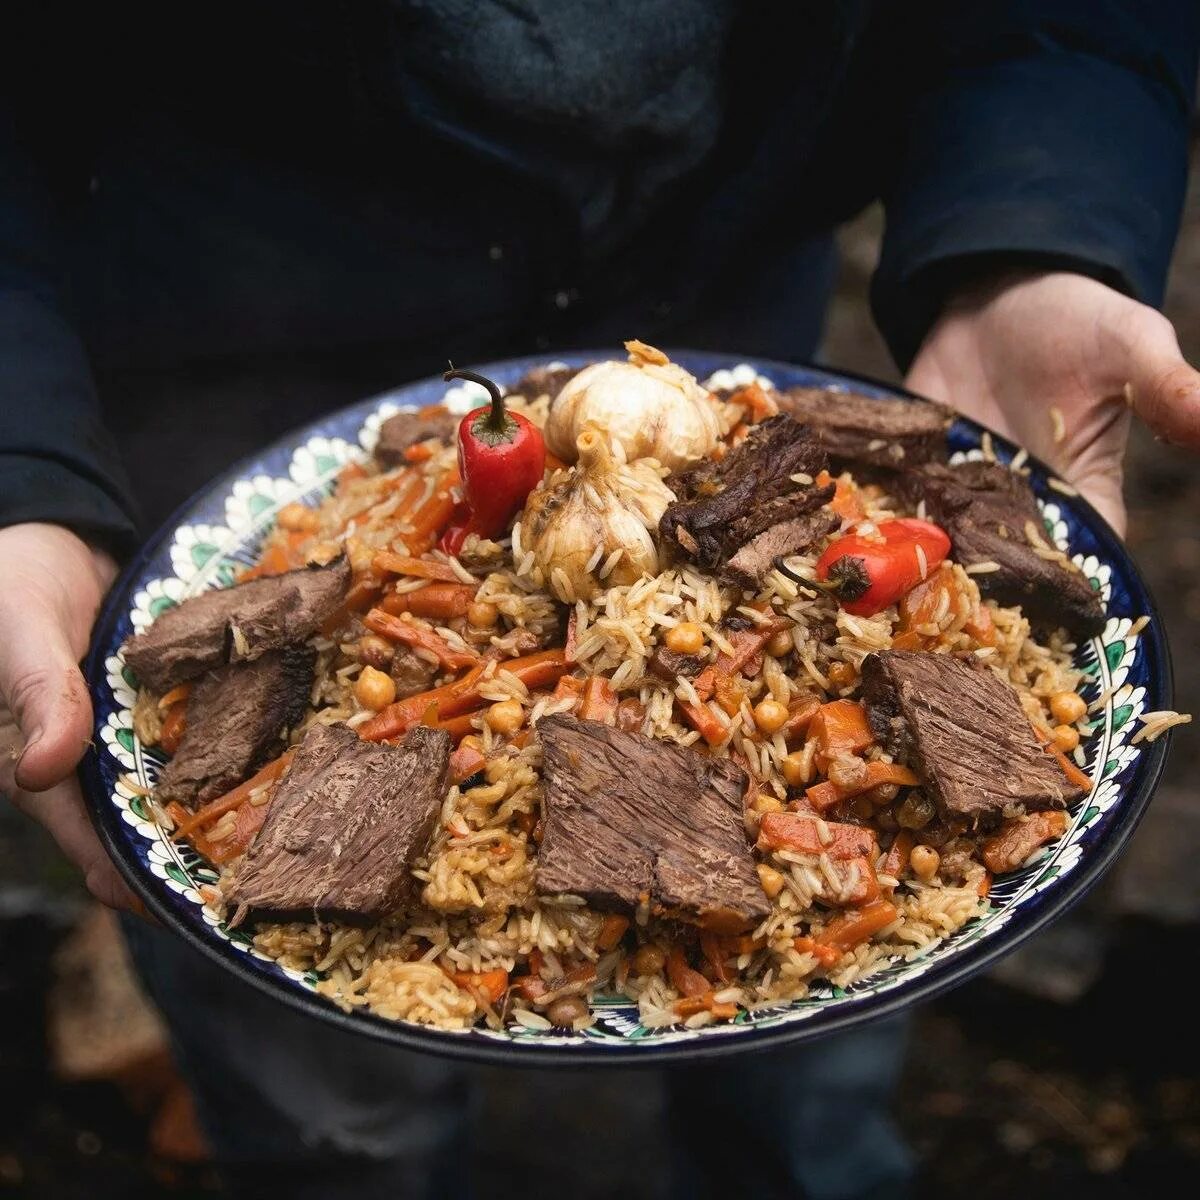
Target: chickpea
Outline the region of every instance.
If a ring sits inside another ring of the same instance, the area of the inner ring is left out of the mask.
[[[703,631],[700,625],[694,622],[683,622],[667,630],[664,639],[667,648],[675,653],[691,655],[699,654],[704,648],[705,641]]]
[[[368,634],[360,638],[357,645],[356,656],[364,665],[381,671],[389,669],[394,657],[394,647],[383,638],[373,634]]]
[[[774,634],[767,643],[765,648],[768,655],[777,658],[783,657],[792,651],[794,643],[791,632],[787,630],[783,630]]]
[[[799,751],[788,754],[782,761],[782,772],[788,785],[794,787],[798,787],[807,783],[809,779],[809,773],[805,760],[805,755]]]
[[[472,627],[478,629],[485,629],[495,626],[499,618],[499,610],[496,605],[485,601],[474,601],[468,607],[466,613],[468,624]]]
[[[313,532],[320,526],[320,518],[316,511],[296,502],[292,502],[280,509],[277,515],[277,523],[280,528],[292,532]]]
[[[510,699],[492,704],[487,711],[485,719],[489,727],[495,732],[501,734],[511,734],[516,732],[521,726],[525,718],[524,709],[520,702],[514,699]]]
[[[586,1002],[582,997],[572,995],[561,997],[553,1002],[549,1007],[546,1015],[553,1025],[562,1028],[571,1028],[576,1020],[587,1017],[590,1011]]]
[[[356,681],[354,691],[357,700],[363,707],[377,712],[395,700],[395,683],[391,676],[371,666],[365,666]]]
[[[632,964],[632,970],[636,976],[651,976],[659,973],[665,968],[666,956],[661,947],[654,943],[643,943],[633,955]]]
[[[751,807],[757,813],[761,815],[770,812],[781,811],[783,807],[782,802],[774,796],[764,793],[760,793],[755,799]]]
[[[772,699],[764,699],[755,706],[753,712],[756,725],[760,732],[768,736],[773,734],[782,728],[789,718],[789,712],[786,706]]]
[[[1070,725],[1062,724],[1055,727],[1052,731],[1053,746],[1057,750],[1064,753],[1070,753],[1078,747],[1080,739],[1078,730]]]
[[[921,829],[934,818],[934,804],[922,791],[911,791],[895,809],[895,819],[901,827],[913,830]]]
[[[757,864],[757,871],[763,891],[769,898],[774,899],[782,890],[785,884],[785,880],[783,874],[774,868],[765,864]]]
[[[936,874],[941,864],[941,857],[938,851],[930,846],[922,845],[913,846],[910,857],[910,864],[915,875],[924,882],[929,882]]]
[[[1060,692],[1050,696],[1050,710],[1055,720],[1061,724],[1070,725],[1078,721],[1086,714],[1087,705],[1083,698],[1074,692]]]
[[[857,678],[857,671],[848,663],[839,661],[831,664],[827,671],[827,676],[833,688],[839,690],[847,688],[853,685]]]

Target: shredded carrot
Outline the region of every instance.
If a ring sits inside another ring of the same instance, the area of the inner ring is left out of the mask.
[[[578,716],[582,719],[604,722],[615,716],[617,705],[616,696],[607,678],[600,676],[591,676],[584,683],[581,700],[578,709]]]
[[[434,455],[434,447],[428,442],[418,442],[406,448],[403,452],[403,457],[406,462],[412,464],[424,463]]]
[[[460,783],[481,771],[487,763],[477,744],[461,742],[450,756],[449,772],[451,783]]]
[[[401,555],[387,550],[376,553],[373,560],[373,566],[377,572],[462,584],[461,580],[451,565],[446,562]]]
[[[406,613],[445,623],[464,616],[475,598],[477,589],[473,586],[460,583],[434,582],[411,592],[394,592],[384,596],[380,606],[388,613],[394,616]]]
[[[179,701],[172,705],[168,710],[162,723],[159,744],[163,751],[172,756],[177,752],[187,726],[187,706],[186,701]]]
[[[728,737],[728,729],[712,712],[708,705],[680,701],[677,705],[689,724],[701,734],[707,744],[711,746],[718,745]]]
[[[878,856],[878,847],[874,833],[863,827],[832,821],[823,821],[818,817],[796,812],[767,812],[760,823],[758,845],[759,850],[787,849],[808,854],[827,853],[832,860],[845,860],[863,855],[873,862]],[[822,840],[822,825],[829,838],[828,844]]]
[[[702,975],[688,966],[682,950],[677,946],[673,946],[668,953],[666,964],[667,976],[672,986],[685,997],[694,997],[703,995],[711,990],[708,980]]]
[[[781,731],[787,744],[804,736],[810,728],[812,720],[821,708],[821,701],[814,694],[794,700],[789,706],[789,716]]]
[[[1070,782],[1086,792],[1090,792],[1092,787],[1092,779],[1084,772],[1062,751],[1049,747],[1050,751],[1056,759]]]
[[[724,636],[734,648],[733,655],[721,651],[716,662],[716,671],[730,677],[740,671],[749,676],[757,675],[761,667],[761,656],[766,645],[774,634],[792,628],[792,622],[786,618],[776,618],[765,624],[742,630],[733,630]]]
[[[164,712],[177,703],[184,701],[189,697],[192,685],[189,681],[168,690],[158,701],[158,708],[160,712]]]
[[[289,749],[250,778],[221,797],[213,800],[180,822],[176,821],[176,828],[172,836],[176,840],[188,836],[193,832],[210,824],[228,812],[237,808],[249,798],[250,793],[279,778],[291,761],[294,751]]]
[[[441,720],[475,711],[486,702],[478,691],[485,664],[478,664],[459,679],[444,686],[392,703],[359,728],[358,732],[365,740],[380,741],[398,737],[420,721],[431,704],[437,704]],[[554,685],[566,671],[563,649],[552,649],[504,662],[503,669],[513,674],[532,691]]]
[[[573,676],[565,675],[559,679],[551,698],[557,701],[569,698],[574,699],[576,709],[583,692],[584,681]]]
[[[835,487],[835,493],[828,506],[845,521],[854,522],[862,520],[867,514],[862,502],[858,488],[849,482],[840,478],[836,479],[826,470],[821,470],[815,478],[815,482],[818,486],[825,487],[832,483]]]
[[[596,939],[596,948],[605,951],[610,951],[618,945],[631,923],[627,917],[617,914],[609,914],[604,919],[599,933]]]
[[[894,763],[873,761],[866,764],[861,782],[851,787],[843,787],[828,781],[807,788],[806,795],[809,803],[820,812],[841,802],[859,795],[879,785],[890,784],[901,786],[916,786],[920,781],[919,777],[908,768]]]
[[[868,940],[897,919],[900,911],[891,902],[881,899],[852,912],[843,913],[829,921],[817,939],[821,944],[843,951],[847,951]]]
[[[842,952],[830,945],[825,945],[807,936],[794,938],[793,945],[798,952],[812,954],[824,968],[833,967],[842,957]]]
[[[913,834],[910,830],[901,828],[897,834],[884,859],[883,874],[899,879],[908,865],[915,839]]]
[[[356,480],[365,478],[367,473],[364,467],[359,463],[351,461],[342,468],[337,477],[337,485],[339,489]]]
[[[741,687],[729,676],[717,669],[714,680],[714,692],[717,703],[731,718],[739,711],[746,695],[745,690]]]
[[[717,978],[722,984],[728,984],[731,979],[726,963],[729,953],[725,945],[725,940],[714,934],[703,934],[700,939],[701,950]]]
[[[494,969],[478,973],[468,972],[452,972],[450,977],[457,985],[477,998],[483,995],[491,1006],[499,1003],[507,990],[509,981],[508,972],[502,969]]]
[[[816,757],[817,764],[823,770],[827,770],[829,762],[838,754],[857,754],[872,745],[875,739],[869,724],[864,706],[858,702],[846,699],[839,699],[823,704],[812,718],[809,730],[810,735],[817,739],[818,747]]]
[[[433,494],[413,513],[410,522],[412,531],[404,533],[404,541],[413,555],[420,555],[432,547],[452,518],[457,502],[452,491],[460,481],[458,469],[455,465],[442,474],[436,485]]]
[[[985,870],[981,879],[977,887],[977,893],[981,899],[987,897],[990,893],[993,880],[991,873]]]
[[[364,572],[353,580],[342,603],[336,607],[322,623],[322,632],[328,636],[345,624],[351,614],[360,612],[372,606],[379,598],[383,589],[383,580],[373,572]]]
[[[1002,874],[1020,867],[1038,847],[1065,834],[1069,821],[1067,814],[1060,810],[1035,812],[1024,819],[1015,819],[1005,822],[997,833],[982,844],[981,857],[986,867],[994,874]]]
[[[427,650],[436,656],[443,670],[456,671],[474,665],[480,660],[475,652],[454,647],[433,629],[416,621],[394,616],[379,608],[369,610],[363,623],[373,632],[394,642],[401,642],[411,647]]]

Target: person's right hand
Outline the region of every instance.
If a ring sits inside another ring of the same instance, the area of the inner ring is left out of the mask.
[[[144,911],[103,849],[85,811],[75,769],[92,736],[92,707],[78,663],[86,650],[99,605],[117,570],[112,560],[60,526],[30,523],[0,529],[0,732],[0,792],[49,831],[67,857],[80,869],[93,896],[112,907]]]

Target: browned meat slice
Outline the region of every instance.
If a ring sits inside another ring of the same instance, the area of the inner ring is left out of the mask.
[[[537,857],[536,888],[543,896],[567,893],[582,896],[597,907],[631,912],[646,901],[655,912],[718,931],[736,932],[755,926],[770,912],[745,837],[742,798],[748,782],[745,772],[729,759],[704,757],[692,750],[598,723],[554,714],[536,725],[544,751],[543,790],[544,837]]]
[[[680,653],[670,650],[666,645],[659,645],[655,649],[650,659],[649,665],[651,672],[661,679],[674,685],[679,676],[693,677],[699,674],[704,668],[706,660],[703,656]]]
[[[1100,598],[1079,568],[1049,544],[1034,494],[1024,477],[995,462],[966,462],[955,467],[930,464],[910,476],[912,485],[925,500],[928,517],[944,527],[952,540],[954,558],[965,566],[993,562],[998,568],[974,576],[982,594],[1006,606],[1019,605],[1033,625],[1052,628],[1061,626],[1077,637],[1093,636],[1103,630],[1105,618]]]
[[[441,405],[430,405],[415,411],[402,411],[394,414],[382,422],[374,456],[381,466],[388,470],[405,462],[404,452],[413,445],[432,439],[449,441],[455,434],[460,418]]]
[[[255,837],[226,892],[230,904],[259,915],[316,917],[365,922],[383,918],[415,897],[415,884],[411,871],[415,859],[425,851],[437,821],[445,793],[451,740],[444,731],[415,727],[399,747],[364,742],[343,725],[314,725],[307,733],[271,799],[266,822]]]
[[[760,585],[777,560],[806,550],[821,538],[837,530],[841,522],[839,516],[828,508],[822,508],[807,515],[782,522],[769,528],[741,547],[724,566],[723,576],[738,586],[752,590]]]
[[[548,396],[552,402],[566,383],[576,375],[581,368],[569,367],[538,367],[527,372],[511,389],[512,393],[523,396],[526,400],[533,401],[544,395]]]
[[[894,469],[909,468],[933,461],[945,461],[947,454],[946,435],[954,419],[953,411],[943,405],[922,399],[889,397],[875,399],[855,392],[821,388],[794,388],[777,394],[780,408],[810,426],[836,463],[851,465],[861,464]]]
[[[427,662],[407,647],[399,646],[396,651],[390,666],[390,673],[396,687],[396,699],[403,699],[429,689],[438,672],[436,665]]]
[[[124,646],[125,660],[143,686],[159,693],[226,663],[253,659],[270,650],[306,640],[344,598],[351,574],[348,561],[341,556],[325,566],[305,567],[276,576],[259,578],[228,588],[205,592],[167,610],[145,631],[129,639]]]
[[[662,536],[707,571],[722,571],[740,549],[771,528],[801,519],[825,505],[835,493],[832,484],[819,488],[810,482],[825,465],[825,454],[805,426],[782,414],[755,426],[745,440],[719,460],[705,460],[674,475],[668,482],[678,499],[666,509],[659,526]],[[796,546],[789,553],[806,547]]]
[[[1014,689],[988,669],[979,669],[947,655],[928,652],[883,651],[865,658],[862,668],[862,687],[872,728],[885,746],[920,774],[925,788],[951,826],[991,827],[998,823],[1007,807],[1020,805],[1028,811],[1065,807],[1082,796],[1082,791],[1068,780],[1057,762],[1039,746]]]
[[[188,699],[186,729],[177,751],[160,775],[155,795],[162,802],[175,800],[191,808],[221,795],[242,782],[283,748],[286,731],[301,721],[310,698],[316,652],[304,645],[271,651],[250,662],[231,664],[207,673],[195,682]]]

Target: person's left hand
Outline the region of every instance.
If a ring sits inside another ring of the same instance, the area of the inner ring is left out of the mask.
[[[912,391],[944,402],[1017,442],[1053,467],[1091,501],[1122,536],[1126,529],[1122,494],[1122,465],[1132,409],[1161,439],[1200,451],[1200,374],[1183,359],[1172,325],[1160,313],[1084,276],[1059,272],[1007,276],[955,299],[930,330],[905,380]],[[1062,415],[1061,440],[1056,440],[1055,408]]]

